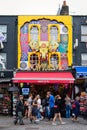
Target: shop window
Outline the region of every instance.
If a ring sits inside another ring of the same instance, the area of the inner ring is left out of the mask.
[[[82,55],[81,53],[81,65],[83,66],[87,66],[87,53],[83,53]]]
[[[5,88],[1,88],[3,86],[1,83],[0,90],[0,114],[11,114],[11,95],[8,93],[7,88],[3,87]],[[5,83],[4,85],[5,86]]]
[[[81,42],[87,42],[87,25],[81,25]]]

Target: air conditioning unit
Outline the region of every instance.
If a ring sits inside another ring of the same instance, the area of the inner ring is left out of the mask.
[[[28,65],[28,61],[20,61],[20,69],[23,70],[27,70],[29,68]]]

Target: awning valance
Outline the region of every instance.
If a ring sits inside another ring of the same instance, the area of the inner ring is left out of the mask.
[[[14,79],[12,79],[14,83],[74,83],[74,79],[72,75],[72,73],[68,72],[16,72],[16,73],[13,78]]]

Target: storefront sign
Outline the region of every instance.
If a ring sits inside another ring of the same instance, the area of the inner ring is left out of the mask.
[[[13,71],[0,71],[0,78],[12,78],[13,76]]]
[[[24,95],[28,95],[29,93],[29,88],[22,88],[22,94]]]

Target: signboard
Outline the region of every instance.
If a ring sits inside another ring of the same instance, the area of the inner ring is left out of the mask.
[[[0,78],[12,78],[13,76],[13,71],[0,71]]]
[[[29,93],[29,88],[22,88],[22,94],[24,95],[28,95]]]

